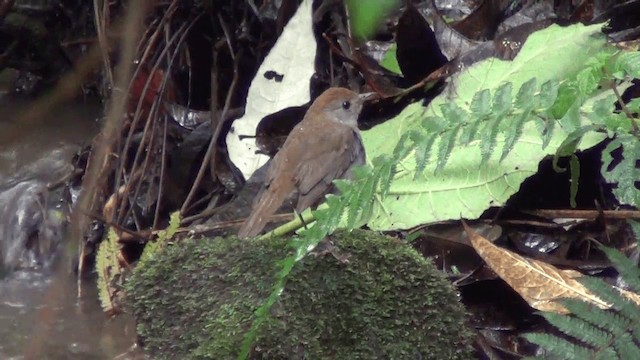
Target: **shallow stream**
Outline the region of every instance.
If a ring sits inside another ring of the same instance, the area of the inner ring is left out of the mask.
[[[71,158],[84,145],[88,144],[98,130],[97,118],[100,108],[98,104],[73,103],[61,106],[50,112],[46,119],[38,119],[37,124],[17,133],[9,142],[0,144],[0,359],[128,359],[135,356],[126,352],[134,344],[135,334],[132,322],[125,317],[109,320],[101,311],[93,280],[84,281],[82,296],[78,299],[76,277],[69,273],[66,266],[52,266],[53,262],[43,262],[42,259],[52,259],[54,254],[41,253],[58,251],[62,246],[40,249],[41,254],[27,256],[23,250],[31,235],[22,233],[22,229],[31,227],[47,214],[45,209],[55,208],[55,204],[42,205],[40,200],[47,192],[47,185],[56,181],[72,170]],[[31,103],[0,98],[0,133],[6,135],[20,119],[20,115],[30,107]]]

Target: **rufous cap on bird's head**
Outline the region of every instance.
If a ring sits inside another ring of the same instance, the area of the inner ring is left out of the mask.
[[[344,88],[330,88],[320,95],[313,103],[306,114],[305,119],[314,118],[316,114],[324,114],[327,119],[353,127],[357,127],[357,121],[359,114],[362,109],[364,98],[351,90]]]

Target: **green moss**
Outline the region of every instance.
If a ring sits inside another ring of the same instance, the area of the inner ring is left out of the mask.
[[[453,289],[432,264],[407,245],[391,238],[364,231],[354,231],[351,235],[339,234],[333,237],[340,254],[348,256],[348,264],[329,254],[307,257],[293,269],[279,303],[272,308],[270,319],[260,329],[251,355],[254,359],[470,359],[469,336],[464,312]],[[198,241],[188,240],[169,247],[135,272],[127,286],[130,307],[138,322],[138,332],[148,352],[155,358],[189,358],[234,359],[246,331],[250,327],[255,309],[265,300],[273,285],[275,263],[288,254],[285,240],[277,239],[262,241],[218,238]]]

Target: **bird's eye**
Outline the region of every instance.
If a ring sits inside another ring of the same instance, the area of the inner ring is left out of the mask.
[[[342,108],[346,110],[350,109],[351,105],[351,102],[349,101],[344,101],[342,104]]]

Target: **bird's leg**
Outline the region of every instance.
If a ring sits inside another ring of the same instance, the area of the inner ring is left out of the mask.
[[[302,213],[297,211],[294,208],[294,213],[295,215],[299,220],[302,224],[305,230],[308,230],[308,228],[307,224],[302,216]]]

